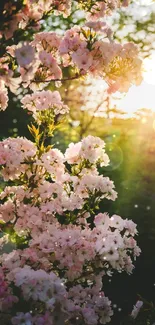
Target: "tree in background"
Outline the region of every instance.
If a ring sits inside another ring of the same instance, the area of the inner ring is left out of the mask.
[[[150,56],[154,52],[155,48],[154,22],[155,20],[155,4],[153,0],[151,1],[133,1],[130,5],[126,10],[122,9],[112,16],[111,23],[113,27],[114,34],[114,38],[118,40],[119,42],[124,41],[130,41],[136,43],[141,53],[144,58]]]

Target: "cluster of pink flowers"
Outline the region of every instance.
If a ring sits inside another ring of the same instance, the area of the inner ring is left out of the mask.
[[[63,114],[61,115],[63,115],[69,112],[69,109],[67,105],[64,105],[64,104],[61,99],[60,93],[57,91],[52,92],[49,90],[46,91],[36,92],[31,95],[26,95],[22,100],[23,107],[32,112],[33,113],[33,117],[38,121],[39,121],[39,112],[45,111],[47,112],[48,110],[55,115]]]
[[[131,273],[133,269],[133,264],[129,253],[133,253],[135,257],[139,255],[140,251],[136,244],[136,242],[133,238],[134,235],[129,232],[130,228],[134,228],[134,232],[136,233],[136,228],[135,224],[128,220],[123,220],[118,216],[115,215],[110,218],[104,214],[100,214],[95,217],[96,218],[106,222],[96,226],[91,231],[88,224],[85,225],[85,229],[82,231],[80,226],[67,226],[64,230],[64,227],[57,224],[52,226],[48,226],[48,233],[44,232],[34,237],[30,243],[30,246],[38,256],[44,257],[47,262],[56,260],[58,269],[64,269],[65,275],[71,282],[82,275],[86,265],[89,270],[94,270],[98,266],[106,271],[108,267],[120,271],[125,270],[129,273]],[[54,252],[54,256],[50,255]],[[116,229],[113,232],[112,228]],[[109,225],[107,220],[107,219],[109,219]],[[125,233],[122,235],[121,231]],[[77,250],[79,254],[76,254]]]
[[[19,137],[15,139],[13,138],[8,138],[4,140],[4,141],[0,143],[0,165],[6,166],[3,168],[2,173],[4,180],[8,180],[9,179],[13,180],[19,177],[24,171],[25,173],[28,168],[28,166],[23,163],[30,160],[36,153],[37,148],[36,147],[33,143],[25,138],[19,138]]]
[[[115,200],[117,195],[114,189],[114,184],[108,177],[104,177],[98,173],[96,165],[107,166],[109,159],[104,149],[105,142],[96,137],[88,136],[79,143],[70,145],[64,155],[57,149],[52,148],[38,156],[38,152],[33,142],[19,137],[15,139],[9,138],[0,143],[0,149],[1,155],[0,163],[2,167],[2,174],[5,180],[13,180],[21,178],[30,182],[37,182],[37,188],[29,189],[26,184],[21,186],[11,187],[7,187],[1,194],[2,199],[7,197],[7,201],[0,207],[3,221],[13,220],[16,212],[22,217],[15,223],[15,228],[19,230],[32,229],[35,223],[41,225],[43,220],[42,213],[50,211],[60,213],[64,211],[73,211],[76,209],[82,209],[89,201],[90,197],[95,199],[99,203],[101,199],[105,198]],[[31,201],[36,201],[36,198],[41,200],[40,210],[36,205],[31,212],[32,207],[28,205],[27,208],[22,203],[24,196]],[[74,161],[75,157],[74,148],[72,154],[71,148],[77,145],[81,147]],[[68,166],[71,163],[71,173]]]
[[[121,7],[121,6],[125,7],[129,5],[130,1],[131,0],[116,0],[98,1],[92,1],[92,5],[90,10],[90,5],[88,5],[88,2],[90,1],[84,0],[84,1],[80,1],[81,7],[87,11],[87,18],[89,19],[96,20],[105,16],[110,15],[111,15],[112,11],[116,9]]]
[[[98,166],[107,166],[110,160],[105,152],[105,142],[97,137],[89,136],[78,143],[69,145],[64,154],[57,149],[51,147],[39,146],[38,142],[34,143],[24,138],[8,138],[0,143],[0,162],[2,174],[5,180],[15,180],[15,184],[8,186],[1,192],[0,219],[6,230],[11,228],[14,235],[25,244],[23,248],[18,247],[18,240],[16,249],[9,253],[3,253],[0,258],[1,267],[4,272],[4,281],[8,286],[11,297],[8,304],[12,324],[42,324],[47,325],[63,323],[65,319],[70,325],[75,324],[80,320],[84,324],[90,325],[105,324],[109,322],[113,313],[111,303],[102,290],[102,276],[110,274],[115,270],[131,273],[134,267],[133,260],[141,253],[134,238],[137,233],[136,226],[132,221],[123,219],[117,215],[110,217],[105,213],[97,213],[100,202],[104,199],[115,200],[117,196],[113,183],[109,178],[99,174]],[[61,99],[57,92],[44,91],[25,96],[22,100],[25,108],[32,111],[47,111],[53,107],[62,105]],[[18,288],[19,294],[18,298],[27,301],[27,309],[23,311],[17,298],[13,293],[13,288]],[[14,316],[12,306],[15,302],[18,313]],[[6,234],[6,240],[1,241],[1,249],[9,237]],[[54,115],[58,112],[53,110]]]
[[[66,161],[70,164],[75,164],[79,163],[83,160],[86,160],[93,164],[94,163],[99,163],[101,167],[102,166],[107,166],[109,163],[109,158],[104,149],[105,147],[105,142],[99,138],[89,135],[80,142],[75,144],[71,143],[65,153],[65,157]]]
[[[10,288],[8,283],[5,278],[4,272],[3,271],[1,267],[0,270],[0,314],[1,312],[5,312],[9,309],[7,308],[11,308],[13,304],[18,302],[18,298],[12,294],[12,292],[11,288]]]
[[[22,290],[25,294],[27,302],[33,295],[33,299],[45,303],[47,307],[47,311],[44,315],[34,316],[29,312],[25,314],[21,312],[12,318],[12,324],[21,324],[21,320],[25,324],[36,324],[34,325],[43,324],[47,325],[64,324],[66,320],[68,324],[76,324],[81,320],[86,324],[97,325],[99,320],[100,324],[105,324],[110,321],[110,317],[113,313],[111,308],[111,304],[109,300],[100,289],[101,285],[101,275],[96,276],[94,280],[95,286],[84,288],[80,285],[74,286],[67,291],[63,282],[61,282],[53,272],[49,274],[42,270],[34,271],[27,267],[15,269],[11,274],[11,278],[14,279],[14,272],[15,274],[15,281],[17,286],[22,288]],[[58,301],[57,310],[57,316],[55,313],[55,306]],[[35,290],[32,284],[35,283]]]
[[[0,35],[0,39],[4,36],[6,40],[11,38],[16,30],[20,28],[20,29],[24,29],[30,25],[35,29],[40,29],[40,20],[49,13],[53,11],[55,15],[63,14],[65,18],[70,15],[71,11],[71,7],[73,2],[77,4],[80,8],[85,10],[87,14],[87,19],[91,18],[95,20],[104,16],[110,15],[113,10],[118,8],[121,6],[127,6],[131,0],[118,0],[96,1],[92,1],[86,0],[82,1],[74,0],[76,1],[70,0],[47,0],[49,1],[43,0],[26,0],[21,3],[20,8],[16,2],[12,5],[9,1],[5,3],[3,9],[3,13],[5,18],[3,28],[1,26]]]
[[[9,68],[9,64],[8,57],[6,56],[1,58],[0,59],[0,110],[2,110],[2,111],[6,109],[8,104],[8,92],[7,88],[9,88],[11,92],[16,93],[17,88],[18,89],[21,82],[21,77],[14,77],[14,72]]]
[[[111,303],[101,290],[102,286],[102,277],[109,271],[109,267],[120,271],[125,270],[129,273],[132,271],[133,267],[129,252],[133,251],[135,257],[139,255],[139,250],[133,237],[136,232],[136,225],[132,222],[127,220],[123,220],[118,216],[114,216],[110,218],[105,214],[100,213],[94,218],[95,227],[92,231],[89,227],[89,223],[85,225],[85,229],[82,230],[80,226],[69,225],[69,226],[60,225],[56,220],[51,223],[52,219],[44,221],[39,231],[41,235],[31,232],[32,238],[30,242],[29,248],[14,251],[8,254],[1,255],[1,262],[5,271],[7,280],[11,285],[12,281],[16,287],[20,288],[22,297],[27,301],[32,300],[35,304],[37,312],[35,311],[26,314],[26,316],[21,313],[12,319],[12,324],[21,324],[14,321],[21,320],[20,317],[30,317],[31,324],[37,324],[35,319],[38,319],[39,308],[38,303],[42,302],[44,306],[44,311],[49,312],[46,324],[58,324],[54,322],[54,315],[58,310],[64,322],[64,319],[72,320],[69,324],[78,317],[83,319],[84,323],[90,325],[105,324],[110,321],[112,314]],[[81,285],[85,277],[88,282],[86,288]],[[101,274],[95,275],[98,268],[104,270]],[[120,234],[124,231],[124,235]],[[56,274],[60,276],[60,279]]]
[[[60,36],[53,32],[42,32],[35,35],[33,42],[20,43],[7,48],[8,56],[1,59],[1,77],[3,84],[1,88],[0,99],[0,107],[3,111],[7,105],[7,91],[6,87],[9,87],[14,93],[22,81],[23,87],[30,87],[32,91],[41,90],[47,86],[50,81],[60,82],[68,78],[64,78],[64,68],[70,68],[74,73],[73,78],[78,78],[82,76],[90,75],[95,78],[101,78],[105,80],[109,86],[109,92],[116,92],[114,91],[127,92],[132,83],[138,85],[142,79],[141,74],[142,62],[138,55],[137,47],[133,43],[128,43],[121,45],[111,40],[111,31],[102,22],[90,22],[84,27],[75,26],[71,29],[65,32],[64,36]],[[9,65],[13,62],[15,67],[18,63],[18,69],[10,70]],[[101,29],[101,34],[104,32],[107,36],[107,38],[98,37],[100,34],[97,29]],[[15,72],[20,72],[20,77],[14,77]]]
[[[42,0],[25,0],[21,5],[20,8],[16,2],[15,1],[13,6],[9,1],[5,3],[3,8],[3,12],[5,19],[4,18],[5,21],[3,27],[0,31],[0,39],[4,36],[6,40],[10,39],[13,35],[16,30],[20,29],[24,29],[27,27],[31,26],[35,29],[40,29],[41,23],[40,25],[40,21],[43,17],[45,15],[49,13],[54,10],[55,14],[64,14],[64,16],[68,16],[70,14],[71,10],[71,0],[59,0],[61,1],[54,0],[50,0],[46,1]]]

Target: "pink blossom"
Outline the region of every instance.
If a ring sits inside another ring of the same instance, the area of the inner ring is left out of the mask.
[[[15,50],[15,55],[17,59],[18,64],[22,67],[25,67],[29,65],[33,61],[35,57],[35,53],[34,49],[30,44],[26,43],[22,44],[20,44]]]
[[[65,158],[69,164],[71,164],[78,163],[80,160],[80,154],[81,146],[81,142],[80,142],[76,144],[72,143],[71,142],[65,153]]]
[[[3,86],[1,82],[0,89],[0,110],[4,111],[7,107],[8,103],[8,93],[6,88],[4,87]]]
[[[22,324],[27,325],[32,325],[34,324],[33,321],[32,317],[30,313],[27,313],[25,314],[21,312],[22,313],[16,313],[18,314],[14,317],[13,317],[11,321],[13,325],[18,325]]]
[[[119,216],[117,215],[113,215],[110,219],[110,226],[116,228],[118,228],[120,231],[123,230],[125,223],[123,219]]]
[[[61,39],[61,37],[55,33],[51,32],[40,32],[42,33],[37,33],[34,38],[34,41],[32,43],[33,46],[36,46],[39,51],[42,50],[44,50],[48,52],[50,51],[50,52],[54,49],[58,49],[60,45]]]
[[[86,49],[82,50],[84,49],[80,49],[78,50],[72,54],[72,58],[73,62],[77,65],[77,67],[81,70],[87,71],[91,66],[93,62],[93,59],[89,51],[89,50]]]
[[[106,228],[108,229],[110,224],[110,220],[108,214],[104,213],[105,214],[100,213],[99,214],[95,216],[94,221],[94,222],[97,228],[99,226],[104,226],[105,230]]]
[[[54,113],[55,115],[68,113],[69,109],[67,105],[64,105],[64,104],[61,99],[61,97],[58,91],[55,91],[53,92],[49,90],[45,91],[44,89],[43,91],[34,93],[35,94],[30,95],[26,95],[22,100],[23,107],[33,112],[33,115],[36,120],[40,123],[39,120],[39,116],[36,114],[40,111],[48,110],[53,111],[53,115]]]
[[[138,317],[139,312],[143,305],[143,302],[139,300],[139,302],[138,300],[132,311],[131,316],[132,318],[136,319],[137,315]]]

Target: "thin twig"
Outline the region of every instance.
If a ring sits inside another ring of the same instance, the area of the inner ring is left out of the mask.
[[[44,80],[33,80],[32,82],[38,83],[53,82],[60,81],[61,82],[65,82],[65,81],[78,79],[84,75],[80,75],[76,74],[78,75],[72,76],[74,77],[62,78],[63,79],[59,78],[47,80],[42,81]]]

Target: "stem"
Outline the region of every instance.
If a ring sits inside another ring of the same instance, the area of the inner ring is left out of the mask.
[[[91,118],[87,124],[84,128],[82,126],[80,133],[80,138],[81,140],[83,136],[86,132],[92,123],[95,117],[94,115],[98,110],[102,104],[102,100],[97,106],[93,113],[92,117]]]
[[[47,80],[42,81],[44,80],[33,80],[32,82],[38,83],[53,82],[59,81],[61,82],[65,82],[65,81],[78,79],[83,76],[79,74],[74,75],[76,76],[65,78],[61,78],[63,79],[59,78]]]

